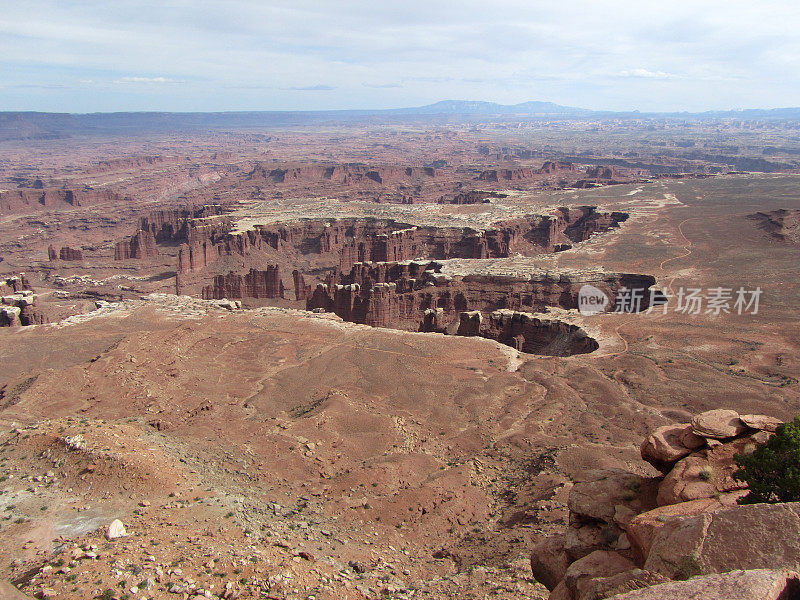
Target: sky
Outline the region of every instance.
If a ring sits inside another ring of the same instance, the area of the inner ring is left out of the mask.
[[[178,0],[140,1],[0,0],[0,110],[30,110],[60,112],[374,109],[419,106],[446,99],[491,101],[506,104],[535,100],[598,110],[687,111],[800,106],[800,3],[794,1],[642,0],[546,0],[424,0],[383,1],[341,0]]]

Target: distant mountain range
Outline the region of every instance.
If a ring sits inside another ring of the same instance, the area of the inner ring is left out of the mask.
[[[491,102],[479,101],[468,101],[446,100],[425,106],[401,109],[397,109],[391,112],[406,114],[438,114],[461,115],[509,115],[532,116],[561,116],[568,115],[572,116],[589,115],[594,111],[578,108],[564,106],[549,102],[531,101],[513,105],[505,105]]]
[[[75,135],[132,134],[143,132],[192,131],[214,129],[250,129],[361,122],[374,124],[408,122],[438,124],[540,119],[572,119],[579,118],[602,119],[675,119],[698,120],[709,119],[776,120],[781,119],[800,120],[800,108],[754,109],[735,111],[712,111],[697,113],[653,113],[597,111],[560,105],[548,102],[531,101],[513,105],[504,105],[491,102],[447,100],[424,106],[398,109],[367,110],[293,111],[188,112],[124,112],[79,114],[31,112],[0,112],[0,141],[14,139],[56,139]]]

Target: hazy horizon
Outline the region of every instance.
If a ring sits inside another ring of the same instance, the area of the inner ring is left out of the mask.
[[[422,106],[446,99],[467,99],[512,104],[534,100],[594,110],[663,112],[792,107],[800,105],[799,6],[783,0],[756,5],[739,1],[698,3],[681,0],[662,7],[621,0],[599,4],[581,0],[564,5],[543,2],[503,1],[489,4],[475,0],[430,4],[413,0],[398,7],[353,0],[337,2],[227,0],[175,0],[164,2],[34,0],[5,7],[0,22],[0,110],[80,113],[143,111],[170,112],[220,112],[297,110],[374,110]]]
[[[153,114],[219,114],[287,112],[363,112],[368,113],[384,111],[403,111],[424,108],[447,102],[469,103],[493,103],[486,100],[464,100],[446,99],[419,106],[400,106],[384,108],[375,108],[363,107],[304,109],[297,108],[291,109],[248,109],[185,111],[181,110],[117,110],[113,109],[96,111],[50,111],[28,110],[0,109],[0,114],[36,113],[45,114],[91,115],[130,113]],[[686,110],[668,111],[643,111],[636,108],[617,111],[595,109],[591,107],[557,105],[562,107],[597,113],[608,112],[612,114],[637,113],[658,115],[659,114],[691,114],[759,111],[800,110],[800,106],[751,106],[740,108],[725,108],[690,111]],[[546,103],[548,101],[528,100],[513,104],[506,104],[494,103],[504,107],[511,107],[532,102],[541,102]]]

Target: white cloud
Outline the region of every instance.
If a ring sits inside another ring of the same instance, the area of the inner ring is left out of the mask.
[[[184,81],[165,77],[148,77],[126,76],[113,81],[113,83],[118,84],[174,84],[185,83]]]
[[[315,84],[317,85],[301,86],[295,86],[286,88],[290,90],[301,91],[331,91],[337,89],[333,86],[322,84]]]
[[[370,0],[131,0],[64,2],[57,0],[8,1],[0,16],[0,77],[6,85],[70,85],[94,106],[108,93],[108,102],[121,102],[113,88],[136,90],[123,98],[128,103],[149,97],[169,109],[250,109],[380,107],[420,105],[445,98],[479,99],[513,103],[529,100],[546,100],[592,108],[654,110],[724,108],[729,105],[783,106],[800,104],[800,63],[796,31],[800,30],[800,4],[789,0],[763,0],[759,4],[742,0],[677,0],[659,4],[634,0],[573,0],[567,4],[543,0],[440,0],[408,0],[400,5]],[[108,110],[125,109],[123,105],[108,105]],[[714,90],[702,85],[714,80]]]
[[[662,71],[652,71],[642,68],[636,68],[634,69],[619,71],[618,76],[624,78],[660,79],[674,79],[678,77],[677,75]]]

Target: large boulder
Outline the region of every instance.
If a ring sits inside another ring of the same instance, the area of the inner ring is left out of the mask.
[[[716,512],[670,519],[656,535],[644,566],[646,570],[660,573],[670,578],[677,579],[703,574],[724,572],[735,569],[756,569],[783,568],[793,570],[800,570],[800,546],[797,542],[800,537],[800,503],[745,505],[722,509]]]
[[[640,446],[641,457],[662,472],[667,472],[675,462],[688,455],[693,451],[705,446],[705,439],[693,433],[691,424],[676,424],[660,427],[648,436]]]
[[[548,597],[548,600],[575,600],[573,595],[567,587],[565,583],[562,580],[550,594]]]
[[[600,577],[589,580],[582,586],[583,593],[579,600],[600,600],[631,591],[655,585],[669,581],[665,576],[638,569],[623,572],[607,577]]]
[[[691,455],[678,462],[659,485],[657,500],[658,505],[662,506],[704,498],[709,498],[724,493],[734,492],[748,487],[745,482],[735,480],[732,473],[738,468],[734,461],[734,456],[745,451],[747,445],[754,443],[748,436]]]
[[[5,600],[31,600],[31,597],[21,592],[15,587],[6,581],[0,580],[0,599]]]
[[[783,425],[783,421],[777,418],[764,415],[757,415],[750,414],[746,415],[740,415],[740,420],[748,427],[754,429],[766,431],[772,433],[776,432],[778,426]]]
[[[800,596],[800,584],[797,573],[789,571],[759,569],[757,570],[737,570],[721,574],[714,574],[683,581],[673,581],[610,597],[614,600],[789,600]]]
[[[572,563],[567,570],[563,581],[567,588],[576,599],[580,599],[591,588],[591,580],[608,577],[634,569],[635,565],[629,560],[614,551],[596,551]]]
[[[659,479],[641,476],[619,469],[597,469],[586,472],[580,480],[576,481],[569,495],[568,506],[571,513],[582,519],[612,523],[618,506],[625,506],[637,513],[655,508]]]
[[[565,549],[570,558],[577,560],[597,550],[617,550],[624,551],[630,549],[624,536],[624,527],[634,515],[655,508],[659,478],[645,477],[619,469],[594,469],[586,472],[574,485],[570,491],[568,502],[570,513],[570,525],[565,536]]]
[[[725,439],[734,437],[745,431],[747,427],[740,419],[736,411],[725,409],[715,409],[698,414],[693,418],[691,423],[693,433],[704,438],[721,439]]]
[[[552,591],[564,577],[570,562],[564,548],[564,536],[559,535],[547,538],[536,544],[531,552],[531,568],[533,576],[537,581]]]
[[[597,550],[608,550],[616,541],[621,532],[616,528],[606,525],[602,526],[596,523],[583,523],[577,522],[571,524],[566,531],[564,541],[564,548],[570,560],[577,560]]]
[[[705,498],[661,507],[638,515],[629,522],[626,528],[627,536],[632,548],[633,559],[639,566],[644,565],[654,540],[659,532],[669,520],[679,517],[686,517],[706,513],[715,512],[724,508],[737,505],[737,500],[743,493],[724,494],[717,498]]]

